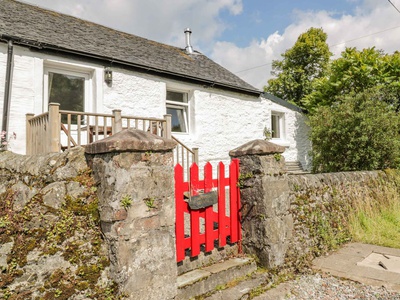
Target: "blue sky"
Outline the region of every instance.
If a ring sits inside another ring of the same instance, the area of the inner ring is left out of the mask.
[[[319,11],[324,10],[332,12],[339,16],[346,14],[351,14],[354,10],[356,6],[354,2],[343,0],[277,0],[248,0],[243,2],[243,13],[236,15],[230,14],[228,10],[222,11],[220,17],[229,24],[228,28],[222,35],[220,39],[233,42],[240,47],[244,47],[249,44],[252,40],[272,34],[276,31],[283,32],[285,28],[296,20],[295,11]]]
[[[293,45],[299,35],[312,27],[322,28],[328,35],[328,43],[336,57],[347,47],[356,47],[360,49],[374,46],[389,53],[399,49],[400,23],[400,13],[390,4],[389,0],[175,0],[24,0],[24,1],[101,24],[113,28],[160,42],[184,48],[184,29],[188,27],[192,28],[192,44],[195,49],[203,53],[254,86],[261,89],[271,77],[271,62],[280,58],[282,53]],[[400,9],[400,0],[391,0],[392,4]]]

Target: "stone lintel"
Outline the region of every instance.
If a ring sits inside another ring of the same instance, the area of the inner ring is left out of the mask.
[[[244,144],[230,151],[229,154],[232,157],[237,157],[247,155],[264,155],[269,154],[282,153],[285,151],[285,147],[278,145],[275,144],[265,140],[259,139],[257,139]]]
[[[171,139],[167,139],[153,134],[149,132],[135,129],[126,129],[119,132],[114,135],[87,145],[85,151],[90,154],[94,154],[114,152],[125,152],[160,151],[167,151],[171,150],[176,147],[176,142]]]

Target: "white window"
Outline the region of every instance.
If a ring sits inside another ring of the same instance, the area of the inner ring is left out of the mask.
[[[171,126],[172,128],[172,132],[189,133],[188,116],[188,94],[186,93],[174,91],[167,91],[166,106],[167,114],[170,114],[172,117],[172,122]]]
[[[285,122],[284,113],[272,112],[271,115],[271,127],[272,139],[285,139]]]
[[[76,111],[85,112],[83,111],[90,112],[92,109],[90,81],[91,77],[89,72],[73,71],[66,69],[51,67],[46,67],[44,74],[44,106],[43,110],[47,112],[48,104],[53,102],[60,104],[60,110]],[[71,122],[76,125],[76,117]],[[61,121],[65,123],[66,119]]]

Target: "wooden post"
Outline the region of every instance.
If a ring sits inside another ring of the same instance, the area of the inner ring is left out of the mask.
[[[199,148],[192,148],[193,154],[193,163],[194,161],[197,165],[198,163],[198,158],[199,160],[198,154]]]
[[[171,139],[171,131],[172,125],[171,127],[172,120],[172,116],[171,114],[168,114],[164,115],[165,122],[163,128],[163,133],[162,137],[169,139]]]
[[[121,111],[120,109],[116,109],[112,111],[112,112],[114,116],[114,120],[112,128],[112,133],[113,135],[118,132],[122,131],[122,124]]]
[[[47,152],[53,153],[54,152],[59,152],[60,150],[60,135],[61,127],[59,114],[59,110],[60,104],[58,103],[50,103],[49,106],[49,115],[48,130],[49,130],[48,134],[46,138]]]
[[[35,116],[31,113],[27,113],[26,116],[26,154],[28,155],[32,155],[32,141],[33,143],[32,136],[32,130],[31,125],[29,121],[31,119]]]

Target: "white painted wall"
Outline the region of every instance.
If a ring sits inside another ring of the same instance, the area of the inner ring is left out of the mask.
[[[243,95],[218,91],[195,90],[191,102],[192,113],[191,118],[193,124],[190,134],[173,134],[180,140],[190,147],[199,147],[200,166],[209,160],[214,166],[220,161],[229,162],[229,151],[245,143],[255,139],[264,139],[263,131],[265,127],[270,128],[272,111],[284,113],[285,117],[285,137],[281,139],[272,139],[271,142],[284,146],[286,149],[283,155],[286,161],[300,161],[304,168],[310,169],[310,160],[308,154],[311,148],[308,139],[309,128],[305,123],[305,116],[300,113],[275,103],[265,98],[256,99]]]
[[[199,147],[200,165],[210,160],[214,165],[220,161],[229,162],[229,151],[251,140],[264,138],[263,131],[265,126],[270,128],[271,118],[271,111],[281,112],[285,114],[285,127],[286,133],[284,139],[271,141],[287,147],[284,155],[287,161],[300,161],[305,167],[309,166],[309,159],[307,154],[310,148],[307,138],[308,129],[304,122],[304,115],[277,104],[268,99],[250,97],[245,95],[174,81],[117,68],[113,68],[113,82],[111,86],[104,84],[104,67],[100,65],[78,62],[69,59],[35,53],[18,46],[14,46],[14,68],[12,81],[11,116],[9,128],[17,134],[17,140],[11,142],[11,150],[21,154],[25,153],[25,113],[39,114],[46,110],[43,104],[43,78],[44,68],[49,65],[87,71],[92,75],[90,83],[93,111],[101,113],[110,113],[114,109],[122,109],[122,115],[129,115],[162,118],[166,111],[165,97],[167,89],[186,91],[189,95],[189,108],[190,130],[189,134],[173,134],[180,140],[190,147]],[[0,43],[0,109],[3,109],[4,88],[7,53],[7,45]]]

